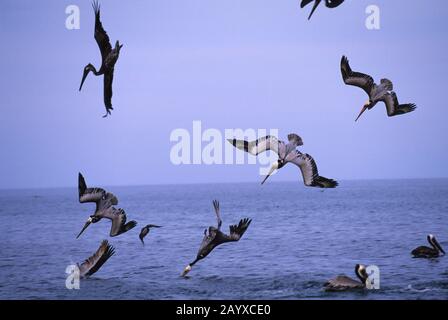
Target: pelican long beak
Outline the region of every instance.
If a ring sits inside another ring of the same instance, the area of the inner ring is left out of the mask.
[[[445,252],[441,246],[435,238],[433,238],[433,241],[438,250],[443,253],[444,256],[445,254]]]
[[[271,174],[268,174],[261,183],[262,186],[268,178],[269,178]]]
[[[84,231],[92,222],[92,218],[89,218],[86,222],[84,226],[80,232],[77,236],[76,238],[77,240]]]
[[[368,104],[365,104],[362,108],[358,116],[355,121],[355,123],[368,108]]]
[[[187,266],[183,271],[181,275],[183,277],[184,277],[190,272],[192,268],[191,265],[187,265]]]
[[[85,69],[83,75],[81,83],[79,89],[79,91],[81,91],[83,84],[87,76],[90,71],[89,69]]]

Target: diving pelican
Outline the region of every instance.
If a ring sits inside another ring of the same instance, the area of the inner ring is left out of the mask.
[[[102,63],[100,68],[98,71],[90,62],[84,69],[82,80],[79,89],[81,91],[84,81],[90,72],[97,76],[104,75],[104,102],[106,110],[106,114],[102,117],[107,117],[113,109],[112,104],[112,85],[114,73],[114,68],[119,56],[120,51],[123,45],[121,45],[117,40],[113,49],[109,37],[104,29],[100,20],[100,6],[97,1],[94,1],[92,5],[95,13],[95,24],[94,37],[99,47],[102,58]]]
[[[144,242],[143,240],[150,231],[151,228],[160,228],[161,226],[149,224],[147,225],[141,229],[141,231],[139,235],[140,241],[141,239],[142,244],[144,244]]]
[[[107,240],[103,240],[100,246],[94,254],[87,259],[81,264],[77,264],[80,274],[80,278],[86,278],[90,276],[99,270],[104,263],[115,253],[114,247],[109,244]]]
[[[386,106],[387,114],[390,117],[407,113],[414,111],[416,109],[416,105],[412,103],[410,104],[399,104],[397,96],[393,89],[393,83],[387,79],[381,79],[380,84],[376,84],[371,76],[361,73],[352,71],[346,56],[343,56],[341,60],[341,71],[343,80],[345,84],[359,87],[365,91],[369,97],[369,99],[364,105],[355,121],[357,121],[364,112],[371,109],[379,102],[384,102]]]
[[[79,202],[84,203],[91,202],[96,203],[95,213],[89,217],[84,226],[76,238],[78,238],[91,223],[96,223],[104,218],[108,219],[112,221],[110,232],[111,237],[117,236],[135,227],[137,223],[134,221],[130,221],[126,223],[126,215],[123,209],[117,209],[113,206],[118,204],[118,200],[114,194],[105,191],[103,188],[87,188],[85,180],[82,174],[79,172],[78,180]]]
[[[310,20],[314,12],[318,6],[321,2],[321,0],[302,0],[301,4],[301,8],[303,8],[313,1],[315,1],[311,12],[308,18],[308,20]],[[325,5],[329,8],[334,8],[338,6],[344,2],[344,0],[325,0]]]
[[[342,291],[354,289],[363,289],[366,287],[366,283],[368,276],[365,266],[358,263],[355,267],[355,275],[359,278],[360,282],[353,279],[347,276],[343,275],[337,276],[337,277],[326,282],[324,286],[325,291]]]
[[[190,272],[194,264],[195,264],[200,260],[204,258],[216,247],[224,243],[229,242],[234,242],[239,240],[243,235],[249,226],[252,220],[247,218],[241,219],[238,225],[230,225],[230,234],[228,235],[220,231],[221,226],[222,222],[220,215],[220,210],[219,203],[216,199],[213,202],[214,209],[217,217],[217,228],[212,226],[208,227],[208,235],[207,233],[207,229],[205,229],[203,239],[195,260],[188,265],[184,270],[181,276],[186,276],[188,272]]]
[[[436,239],[434,235],[430,234],[427,236],[427,240],[432,247],[422,246],[420,246],[412,250],[411,254],[416,258],[435,258],[440,256],[441,255],[445,255],[445,252]]]
[[[288,135],[288,143],[286,144],[273,136],[267,136],[251,142],[234,139],[227,139],[231,144],[237,148],[256,156],[261,153],[270,150],[274,151],[278,156],[277,162],[274,162],[269,172],[262,182],[262,185],[266,181],[273,172],[283,167],[289,162],[298,166],[301,171],[304,183],[306,186],[322,188],[334,188],[338,185],[337,181],[320,176],[314,159],[308,154],[303,154],[295,149],[299,146],[303,145],[302,139],[296,134],[293,133]]]

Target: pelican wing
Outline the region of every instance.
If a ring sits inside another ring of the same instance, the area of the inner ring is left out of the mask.
[[[100,6],[98,2],[99,1],[94,1],[92,5],[95,13],[95,24],[94,37],[98,45],[101,52],[103,63],[106,59],[106,58],[112,50],[112,48],[109,37],[107,33],[104,29],[101,22],[100,17]]]
[[[388,116],[390,117],[393,116],[403,114],[414,111],[416,109],[416,105],[414,104],[399,104],[397,96],[395,92],[391,91],[384,95],[382,101],[385,103]]]
[[[285,155],[285,146],[284,142],[280,141],[274,136],[266,136],[250,142],[244,140],[228,139],[229,142],[238,149],[242,150],[256,156],[261,153],[266,151],[271,150],[278,154],[281,157]]]
[[[349,289],[362,288],[364,287],[362,283],[344,275],[340,275],[333,279],[331,279],[324,285],[327,291],[340,291]]]
[[[304,183],[306,186],[322,188],[334,188],[338,185],[337,181],[320,176],[318,172],[317,166],[313,158],[308,154],[303,154],[297,151],[291,156],[292,152],[287,158],[286,161],[292,163],[296,165],[300,168],[302,175]]]
[[[345,1],[343,0],[326,0],[325,3],[326,1],[326,6],[329,8],[335,8],[337,7]]]
[[[103,240],[100,246],[96,252],[82,263],[79,267],[81,277],[87,277],[93,274],[98,271],[101,267],[115,252],[114,247],[109,244],[107,240]]]
[[[218,231],[219,229],[220,231],[220,228],[222,224],[222,220],[220,215],[220,211],[219,202],[218,200],[214,200],[213,203],[215,211],[217,218]]]
[[[315,1],[315,2],[312,9],[310,14],[308,18],[308,21],[311,18],[314,12],[317,8],[321,1],[322,0],[302,0],[301,4],[301,8],[303,8],[307,5],[313,1]]]
[[[341,71],[343,80],[345,84],[355,86],[361,88],[370,96],[371,92],[375,85],[373,78],[371,76],[361,73],[352,71],[347,57],[343,56],[341,60]]]
[[[106,216],[105,214],[105,218],[112,220],[112,224],[110,232],[110,236],[112,237],[117,236],[130,230],[136,226],[137,225],[136,221],[130,221],[126,223],[127,218],[126,215],[125,211],[122,209],[116,209],[113,207],[109,209]]]
[[[224,239],[223,243],[224,242],[233,241],[238,241],[243,235],[246,231],[250,224],[252,220],[248,218],[243,218],[245,219],[241,219],[238,225],[232,225],[229,227],[230,231],[229,235],[222,234]]]
[[[104,104],[107,110],[112,109],[112,94],[113,96],[112,87],[113,79],[114,73],[113,75],[114,70],[112,68],[112,70],[105,73],[104,76]]]
[[[80,172],[78,177],[78,181],[79,203],[86,203],[91,202],[96,203],[96,211],[104,210],[114,205],[118,205],[118,199],[114,194],[107,192],[101,188],[88,188],[85,181],[83,176]]]

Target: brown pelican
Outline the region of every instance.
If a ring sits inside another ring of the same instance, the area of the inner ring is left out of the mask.
[[[379,102],[384,102],[387,110],[387,114],[389,117],[403,114],[414,111],[416,108],[416,104],[399,104],[397,96],[393,89],[393,83],[387,79],[381,79],[380,84],[376,84],[371,76],[357,72],[353,72],[349,64],[347,57],[343,56],[341,60],[341,71],[343,80],[345,84],[358,87],[364,90],[370,98],[364,105],[355,121],[357,121],[360,117],[367,109],[371,109]]]
[[[80,277],[86,278],[98,271],[101,267],[115,252],[114,247],[109,244],[107,240],[103,240],[100,246],[96,252],[82,263],[77,265],[79,269],[80,273]]]
[[[234,139],[228,139],[229,142],[238,149],[243,150],[255,156],[266,151],[271,150],[278,154],[278,161],[273,164],[268,174],[261,183],[263,184],[273,172],[283,167],[289,162],[298,166],[301,171],[304,183],[306,186],[322,188],[334,188],[338,185],[337,181],[320,176],[314,159],[309,154],[303,154],[295,149],[303,144],[302,139],[296,134],[293,133],[288,135],[288,143],[286,144],[273,136],[267,136],[251,142]]]
[[[227,242],[232,242],[240,240],[250,224],[252,220],[247,218],[241,219],[238,225],[230,225],[230,234],[228,235],[219,230],[221,229],[222,221],[220,215],[219,201],[215,200],[214,199],[213,204],[217,218],[217,228],[210,226],[208,229],[208,235],[207,233],[207,229],[205,229],[203,239],[195,260],[188,265],[183,271],[182,276],[186,276],[188,272],[190,272],[194,264],[195,264],[200,260],[204,258],[217,246]]]
[[[435,258],[440,256],[441,255],[445,255],[445,252],[440,245],[436,239],[434,235],[430,234],[427,236],[427,240],[432,247],[432,248],[424,246],[420,246],[412,250],[411,254],[416,258]]]
[[[326,291],[342,291],[354,289],[364,289],[366,286],[366,282],[368,278],[368,273],[367,275],[366,269],[364,265],[357,264],[355,267],[355,272],[356,276],[360,279],[360,282],[353,279],[347,276],[343,275],[337,276],[336,278],[332,279],[325,283],[324,287]]]
[[[85,180],[81,173],[79,173],[78,181],[79,201],[81,203],[91,202],[96,203],[95,213],[89,217],[81,231],[77,237],[77,239],[91,223],[98,223],[103,217],[112,221],[110,232],[111,237],[117,236],[135,227],[137,223],[134,221],[126,222],[126,215],[123,209],[117,209],[113,206],[118,204],[118,200],[114,194],[105,191],[103,188],[87,188]]]
[[[114,67],[118,59],[120,51],[123,45],[120,45],[119,41],[116,41],[115,47],[112,48],[109,37],[104,29],[100,20],[100,6],[97,1],[94,1],[92,5],[95,13],[95,25],[94,36],[100,50],[102,58],[102,63],[98,72],[90,62],[84,69],[83,75],[79,90],[81,91],[84,82],[90,71],[97,76],[104,75],[104,102],[106,109],[106,114],[102,117],[107,117],[108,114],[111,114],[112,106],[112,86],[114,71]]]
[[[149,224],[147,225],[141,229],[141,231],[139,235],[140,241],[141,239],[142,244],[144,244],[144,242],[143,240],[150,231],[151,228],[160,228],[161,226]]]
[[[302,0],[301,4],[301,8],[303,8],[313,1],[315,1],[311,12],[308,18],[309,21],[311,17],[318,6],[321,2],[321,0]],[[338,6],[344,2],[344,0],[325,0],[325,5],[329,8],[334,8]]]

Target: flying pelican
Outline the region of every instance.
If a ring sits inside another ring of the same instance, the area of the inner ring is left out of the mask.
[[[103,188],[87,188],[85,180],[81,173],[79,173],[78,181],[79,201],[81,203],[91,202],[96,203],[95,213],[89,217],[84,226],[76,238],[78,238],[91,223],[98,223],[103,217],[112,221],[110,232],[111,237],[117,236],[135,227],[137,223],[134,221],[130,221],[126,223],[126,215],[123,209],[117,209],[113,206],[118,204],[118,200],[114,194],[105,191]]]
[[[230,225],[230,234],[228,235],[220,231],[221,226],[222,222],[220,215],[220,211],[219,202],[214,199],[213,204],[217,218],[217,228],[210,226],[208,229],[208,235],[207,233],[207,229],[204,230],[204,237],[203,239],[195,260],[188,265],[184,270],[182,274],[183,277],[187,275],[188,272],[190,272],[194,264],[195,264],[200,260],[204,258],[217,246],[227,242],[231,242],[238,241],[243,235],[249,226],[252,220],[247,218],[241,219],[238,225]]]
[[[360,117],[367,109],[371,109],[379,102],[384,102],[386,106],[387,114],[390,117],[403,114],[414,111],[416,109],[416,105],[412,103],[410,104],[399,104],[397,96],[393,89],[393,83],[387,79],[381,79],[380,84],[376,84],[371,76],[357,72],[353,72],[349,64],[347,57],[343,56],[341,60],[341,71],[343,80],[345,84],[358,87],[364,90],[370,98],[364,105],[355,121],[357,121]]]
[[[441,255],[445,255],[445,252],[440,245],[436,239],[434,235],[430,234],[427,236],[427,240],[432,247],[432,248],[425,246],[420,246],[414,249],[411,253],[415,258],[435,258],[440,256]]]
[[[123,45],[120,45],[119,41],[116,41],[115,48],[112,48],[109,37],[104,29],[100,20],[100,6],[97,1],[94,1],[92,5],[95,13],[95,25],[94,36],[100,50],[102,58],[102,63],[100,68],[98,71],[90,62],[84,69],[82,80],[79,89],[80,92],[87,75],[91,72],[97,76],[104,75],[104,102],[106,110],[106,114],[102,117],[107,117],[113,109],[112,104],[112,85],[115,65],[118,59],[120,51]]]
[[[303,8],[313,1],[315,1],[311,12],[308,18],[309,21],[311,17],[318,6],[321,2],[321,0],[302,0],[301,4],[301,8]],[[325,0],[325,5],[329,8],[334,8],[338,6],[344,2],[344,0]]]
[[[278,161],[274,162],[268,174],[261,183],[263,184],[273,172],[283,167],[290,162],[299,167],[301,171],[304,183],[306,186],[322,188],[334,188],[338,185],[337,181],[320,176],[314,159],[308,154],[303,154],[295,149],[299,146],[303,145],[302,139],[296,134],[293,133],[288,135],[288,143],[286,144],[273,136],[267,136],[251,142],[234,139],[228,139],[229,142],[238,149],[243,150],[255,156],[266,151],[271,150],[278,154]]]
[[[100,246],[94,254],[87,259],[81,264],[77,264],[80,274],[80,278],[86,278],[90,276],[99,270],[104,263],[115,253],[114,247],[109,244],[107,240],[103,240]]]
[[[357,264],[355,267],[355,275],[359,278],[361,282],[355,280],[347,276],[343,275],[337,276],[336,278],[332,279],[325,283],[324,287],[326,291],[342,291],[354,289],[362,289],[366,287],[366,282],[368,278],[368,273],[367,275],[366,269],[364,265]]]
[[[139,235],[140,241],[141,239],[142,244],[144,244],[144,242],[143,240],[150,231],[151,228],[160,228],[161,226],[149,224],[147,225],[141,229],[141,231]]]

